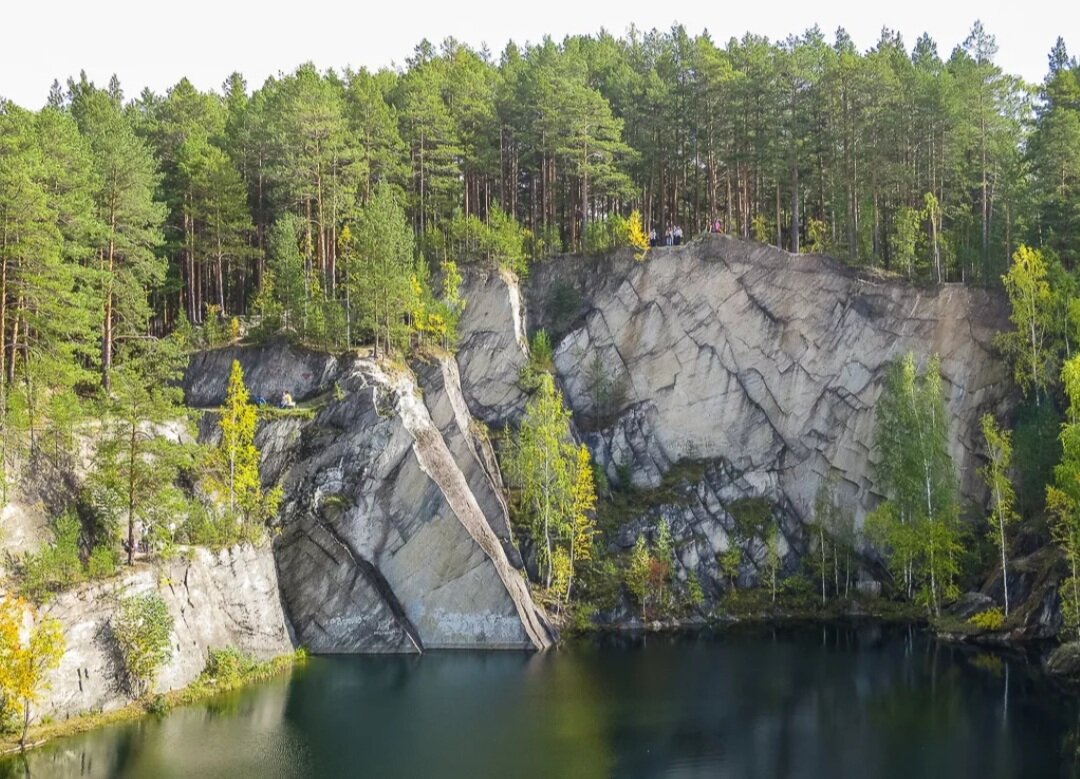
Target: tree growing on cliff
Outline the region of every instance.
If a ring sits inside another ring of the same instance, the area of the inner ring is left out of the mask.
[[[516,519],[526,526],[535,545],[545,587],[552,589],[558,571],[559,589],[552,594],[561,601],[568,599],[575,566],[589,555],[594,532],[592,514],[596,500],[588,451],[574,443],[570,428],[570,414],[550,374],[542,373],[537,392],[527,405],[519,430],[507,444],[506,470],[513,492]]]
[[[183,423],[182,392],[176,384],[186,359],[173,338],[139,342],[138,351],[128,350],[126,360],[112,372],[112,390],[104,403],[103,437],[96,450],[89,492],[92,502],[110,523],[126,526],[125,545],[128,565],[132,565],[138,545],[158,535],[167,535],[167,528],[186,510],[186,500],[177,485],[179,473],[193,464],[193,450],[164,430],[167,423]]]
[[[641,609],[641,616],[643,623],[646,619],[646,610],[649,592],[649,582],[653,564],[653,559],[644,536],[639,535],[630,556],[625,572],[625,581],[627,588],[638,603]]]
[[[987,452],[988,462],[980,471],[988,486],[991,500],[990,533],[991,538],[999,548],[1001,559],[1004,599],[1004,613],[1007,618],[1009,611],[1009,601],[1007,567],[1007,546],[1006,527],[1018,518],[1014,508],[1015,496],[1011,481],[1008,474],[1012,458],[1012,437],[1010,431],[1001,429],[991,414],[986,414],[980,419]]]
[[[948,449],[948,418],[945,409],[938,358],[932,358],[923,374],[918,372],[913,355],[909,354],[889,366],[884,388],[875,408],[876,429],[875,446],[881,458],[877,467],[878,482],[887,498],[867,519],[867,533],[885,553],[891,570],[908,593],[937,616],[942,601],[955,596],[960,548],[957,515],[955,470]]]
[[[7,596],[0,599],[0,715],[5,721],[10,716],[19,715],[21,720],[20,745],[24,747],[28,728],[31,721],[31,707],[48,685],[47,673],[59,665],[65,650],[65,641],[60,622],[51,618],[39,619],[34,609],[19,598]]]
[[[1067,562],[1069,574],[1060,584],[1058,589],[1065,626],[1080,638],[1080,354],[1066,362],[1062,372],[1062,379],[1069,404],[1066,420],[1061,429],[1062,457],[1054,472],[1055,484],[1047,487],[1047,507],[1054,519],[1052,530],[1055,541],[1063,551]]]
[[[171,635],[175,623],[163,598],[155,591],[125,598],[120,603],[118,611],[112,618],[111,629],[121,656],[130,694],[137,699],[151,691],[159,670],[172,658],[172,646]]]
[[[414,269],[414,237],[403,209],[393,189],[388,184],[378,184],[372,198],[361,210],[355,225],[350,231],[351,243],[344,248],[346,283],[350,310],[349,319],[356,324],[357,329],[374,338],[375,356],[379,354],[380,346],[390,349],[402,347],[408,343],[409,327],[407,321],[410,310]]]
[[[254,441],[257,421],[256,408],[251,404],[239,361],[234,360],[231,367],[224,404],[220,411],[218,422],[220,437],[218,445],[209,451],[204,462],[205,483],[209,493],[215,498],[224,513],[229,538],[236,534],[257,533],[258,525],[276,515],[282,493],[279,486],[264,492],[259,471],[259,453]]]
[[[826,602],[828,595],[827,582],[831,578],[834,596],[846,595],[850,589],[851,567],[855,551],[856,534],[853,513],[841,507],[836,494],[837,483],[835,474],[831,474],[820,483],[816,494],[813,519],[809,524],[812,531],[813,543],[818,547],[808,561],[820,578],[822,603]]]
[[[1054,317],[1054,300],[1049,283],[1046,264],[1040,251],[1021,245],[1014,254],[1012,264],[1002,279],[1011,304],[1010,320],[1016,329],[999,335],[996,342],[1013,363],[1015,379],[1025,395],[1033,395],[1037,406],[1050,381],[1053,371],[1053,350],[1048,347],[1048,340]]]

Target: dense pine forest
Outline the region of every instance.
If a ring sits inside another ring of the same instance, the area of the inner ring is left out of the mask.
[[[638,210],[647,230],[679,225],[690,235],[718,222],[725,231],[800,251],[819,251],[926,281],[995,284],[1021,242],[1043,247],[1072,269],[1080,236],[1080,70],[1059,39],[1042,86],[1029,85],[995,66],[995,39],[978,24],[946,57],[926,35],[911,46],[887,29],[873,48],[861,53],[842,29],[830,40],[816,28],[776,43],[750,34],[722,45],[684,30],[575,37],[523,47],[511,44],[498,56],[447,40],[439,48],[422,41],[403,68],[319,73],[311,64],[269,80],[254,92],[239,73],[228,76],[219,93],[201,93],[183,79],[162,96],[146,91],[130,100],[115,79],[102,89],[82,77],[55,84],[45,108],[33,113],[5,103],[0,111],[3,284],[3,369],[12,381],[16,351],[58,342],[78,352],[83,365],[109,368],[115,339],[172,330],[180,323],[252,313],[271,276],[281,296],[320,300],[317,319],[344,333],[347,280],[363,253],[362,216],[382,184],[404,210],[419,253],[430,263],[474,258],[486,229],[503,238],[483,253],[521,254],[521,262],[560,252],[603,248],[604,219]],[[378,244],[394,232],[388,225],[373,223]]]

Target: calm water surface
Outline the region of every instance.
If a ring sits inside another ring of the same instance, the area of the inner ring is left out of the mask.
[[[422,657],[368,656],[317,658],[291,676],[172,713],[67,739],[0,765],[0,776],[69,777],[436,777],[440,779],[499,777],[957,777],[1072,777],[1076,762],[1080,711],[1076,699],[1061,696],[1021,662],[944,646],[906,629],[819,627],[751,630],[709,635],[592,642],[543,655],[468,652],[430,653]]]

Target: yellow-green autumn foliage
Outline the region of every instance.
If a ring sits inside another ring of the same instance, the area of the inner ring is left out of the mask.
[[[277,487],[267,491],[263,490],[259,469],[259,452],[254,442],[257,420],[256,408],[250,403],[249,394],[243,379],[243,372],[239,362],[234,360],[230,371],[225,402],[219,416],[220,442],[208,454],[205,461],[205,486],[230,524],[248,526],[267,520],[275,515],[281,499],[281,488]]]
[[[1011,304],[1010,320],[1016,329],[999,335],[995,341],[1013,364],[1015,380],[1025,395],[1034,395],[1037,405],[1054,372],[1054,353],[1048,342],[1053,323],[1054,300],[1049,281],[1047,265],[1040,251],[1021,244],[1014,254],[1009,271],[1001,277]]]
[[[1060,462],[1055,468],[1055,484],[1047,487],[1047,507],[1053,517],[1052,530],[1054,539],[1064,553],[1068,567],[1068,575],[1059,585],[1058,589],[1065,626],[1076,637],[1080,637],[1080,355],[1066,362],[1061,376],[1069,406],[1065,422],[1062,426],[1060,437],[1062,456]]]
[[[511,484],[515,519],[526,528],[535,545],[545,587],[558,603],[569,599],[577,564],[591,556],[592,539],[595,534],[593,514],[596,502],[590,457],[587,448],[575,444],[570,429],[570,414],[550,374],[541,373],[536,393],[528,404],[519,429],[509,442],[506,460],[506,473]]]
[[[40,618],[32,607],[21,599],[8,596],[0,599],[0,717],[6,722],[17,716],[21,719],[23,740],[31,719],[31,707],[47,687],[47,673],[58,666],[65,650],[65,640],[60,622],[52,618]]]

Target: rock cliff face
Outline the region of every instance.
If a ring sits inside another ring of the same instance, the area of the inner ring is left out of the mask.
[[[605,260],[569,260],[537,266],[525,291],[530,328],[545,327],[557,334],[556,371],[587,444],[613,484],[629,481],[645,491],[659,486],[676,463],[700,463],[707,466],[676,503],[651,508],[636,530],[647,530],[663,514],[676,534],[683,565],[719,585],[714,556],[728,547],[744,501],[764,498],[782,518],[785,553],[805,545],[802,528],[823,478],[836,477],[839,501],[860,522],[881,498],[874,484],[873,411],[887,363],[910,350],[921,364],[939,354],[949,409],[952,415],[951,446],[964,498],[981,500],[978,417],[986,411],[1002,412],[1010,401],[1006,370],[990,348],[994,333],[1008,325],[1005,300],[991,292],[955,285],[922,289],[897,281],[860,275],[823,256],[791,255],[771,247],[715,235],[682,247],[655,250],[640,264],[626,254]],[[760,539],[741,538],[752,561],[765,555]],[[474,392],[470,377],[491,372],[462,369],[466,396]],[[521,327],[503,314],[503,332],[517,332]]]
[[[509,521],[491,448],[475,428],[460,389],[456,366],[451,360],[418,366],[419,386],[410,370],[389,374],[372,361],[357,359],[335,370],[338,391],[325,398],[313,418],[285,417],[263,424],[258,435],[266,481],[283,483],[286,497],[281,514],[282,532],[274,547],[284,602],[298,641],[315,652],[393,652],[455,647],[544,648],[552,642],[547,622],[530,599],[510,537]],[[225,350],[205,356],[201,370],[222,375],[236,355]]]
[[[186,405],[198,408],[220,405],[224,401],[230,367],[234,359],[240,362],[244,371],[245,383],[252,397],[261,397],[276,405],[284,392],[290,393],[296,402],[304,401],[329,390],[339,374],[338,360],[335,356],[278,342],[260,346],[226,347],[194,354],[188,364],[183,383]]]
[[[274,562],[269,547],[241,546],[215,554],[199,548],[187,551],[188,560],[179,559],[156,571],[146,566],[108,582],[84,586],[60,595],[45,610],[63,624],[67,648],[59,667],[50,674],[50,690],[34,714],[62,718],[85,712],[118,708],[131,701],[122,683],[122,668],[109,624],[122,598],[156,589],[163,597],[175,622],[172,659],[161,669],[155,689],[160,692],[181,688],[192,682],[205,668],[209,650],[233,647],[263,660],[292,651],[293,645],[285,623]]]
[[[923,365],[933,353],[940,355],[949,409],[953,416],[952,447],[964,496],[980,497],[977,419],[985,411],[1000,411],[1007,400],[1006,370],[991,352],[992,336],[1008,324],[1004,300],[986,291],[955,285],[921,289],[899,282],[862,277],[822,256],[798,255],[725,237],[711,237],[684,247],[655,251],[646,262],[616,261],[601,274],[577,269],[582,301],[580,322],[557,344],[556,367],[575,412],[584,420],[596,418],[598,401],[616,399],[588,440],[612,479],[627,465],[637,486],[654,487],[673,462],[686,459],[723,460],[764,490],[777,483],[800,516],[809,511],[819,481],[831,471],[841,477],[844,496],[861,518],[878,500],[873,480],[873,409],[886,363],[911,350]],[[550,265],[533,280],[530,311],[537,310],[559,276],[559,268]]]
[[[518,282],[507,273],[491,270],[469,269],[463,294],[467,304],[459,323],[459,346],[456,363],[460,366],[462,390],[469,409],[473,416],[488,424],[503,425],[518,418],[522,414],[527,397],[518,384],[518,377],[528,358],[523,302]]]

